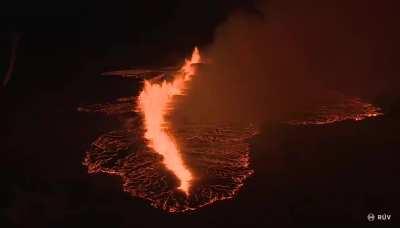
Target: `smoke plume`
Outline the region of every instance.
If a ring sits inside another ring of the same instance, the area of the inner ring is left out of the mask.
[[[333,95],[330,91],[336,91],[344,94],[372,99],[389,89],[396,81],[398,70],[393,57],[394,42],[397,36],[395,14],[389,1],[380,2],[358,1],[305,1],[273,0],[256,6],[253,12],[235,11],[227,21],[216,29],[214,42],[203,50],[205,56],[210,57],[210,63],[200,67],[200,74],[195,77],[185,98],[179,99],[179,107],[173,116],[180,121],[235,121],[258,122],[283,118],[315,104],[331,99]]]

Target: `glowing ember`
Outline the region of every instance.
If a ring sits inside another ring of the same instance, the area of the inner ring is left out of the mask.
[[[171,170],[180,181],[179,189],[188,194],[191,180],[193,179],[191,172],[186,168],[183,162],[177,145],[173,136],[169,130],[166,119],[167,113],[173,109],[173,97],[177,95],[182,95],[186,87],[186,83],[190,81],[195,72],[195,68],[191,65],[200,62],[200,56],[197,48],[194,49],[191,60],[186,60],[185,64],[176,74],[171,82],[164,81],[160,84],[146,80],[144,87],[138,98],[138,108],[144,116],[145,138],[149,141],[148,146],[158,153],[163,156],[163,162],[167,169]]]

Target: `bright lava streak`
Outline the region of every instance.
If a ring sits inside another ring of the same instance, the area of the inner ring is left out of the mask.
[[[164,80],[161,84],[145,80],[143,89],[138,97],[138,110],[142,113],[144,120],[145,133],[144,137],[149,141],[147,145],[159,154],[163,156],[163,162],[167,169],[173,172],[180,182],[178,189],[182,190],[187,195],[188,195],[193,177],[192,173],[186,168],[182,159],[181,154],[174,138],[169,129],[168,123],[166,119],[167,114],[173,109],[173,100],[174,96],[184,94],[187,84],[195,73],[195,67],[191,64],[200,63],[200,57],[198,49],[195,48],[190,60],[186,60],[185,63],[178,72],[174,75],[171,83]]]

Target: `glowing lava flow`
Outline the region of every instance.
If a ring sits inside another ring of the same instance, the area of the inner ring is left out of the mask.
[[[178,70],[174,68],[151,70],[130,70],[126,74],[122,71],[117,73],[145,79],[154,77],[144,81],[144,86],[138,97],[126,97],[107,103],[84,106],[77,109],[82,112],[102,113],[121,122],[118,128],[100,135],[90,146],[87,151],[83,163],[90,174],[105,173],[121,177],[122,189],[133,197],[138,197],[146,200],[153,206],[170,213],[178,213],[195,210],[220,200],[230,199],[238,194],[248,177],[254,173],[250,163],[250,139],[259,133],[258,126],[230,122],[176,121],[172,132],[168,120],[177,101],[175,95],[184,95],[193,76],[197,74],[194,63],[200,63],[200,56],[196,48],[191,59],[186,61],[184,65]],[[302,110],[298,110],[298,115],[293,115],[286,123],[297,125],[312,125],[329,124],[346,120],[361,120],[371,117],[382,115],[381,109],[359,99],[342,95],[335,92],[318,102]],[[164,77],[172,79],[158,83]],[[190,163],[190,170],[184,165]],[[184,157],[180,150],[185,152]],[[178,146],[175,141],[180,141]],[[132,108],[135,103],[136,109]]]
[[[164,81],[160,84],[145,80],[143,89],[138,98],[138,109],[143,114],[145,131],[145,137],[148,141],[148,146],[158,153],[163,156],[163,162],[167,169],[171,170],[180,182],[179,189],[188,194],[193,177],[190,171],[185,166],[181,156],[180,152],[172,134],[169,131],[166,116],[172,109],[173,101],[173,96],[185,94],[186,83],[190,81],[195,72],[195,68],[191,65],[200,62],[200,57],[198,49],[195,48],[190,60],[186,60],[184,65],[182,67],[174,76],[173,80],[170,82]]]

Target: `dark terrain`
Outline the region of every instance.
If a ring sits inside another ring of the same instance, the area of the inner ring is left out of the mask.
[[[393,215],[393,223],[398,221],[396,215],[399,211],[397,172],[398,152],[400,148],[397,133],[400,129],[398,109],[393,105],[385,111],[385,116],[356,122],[348,121],[323,126],[293,126],[277,124],[266,124],[261,133],[252,140],[251,156],[255,175],[250,177],[238,196],[231,200],[219,202],[197,211],[181,215],[170,215],[122,192],[120,179],[104,175],[88,175],[85,167],[81,164],[85,151],[93,140],[100,134],[115,128],[116,122],[98,115],[76,112],[77,104],[95,99],[106,100],[114,97],[137,93],[137,80],[93,77],[87,84],[81,83],[72,84],[62,92],[49,91],[21,96],[12,93],[11,86],[2,92],[4,139],[2,153],[2,198],[1,219],[10,227],[35,227],[85,225],[90,226],[103,225],[128,227],[137,224],[152,226],[160,223],[200,227],[212,224],[216,225],[237,224],[247,225],[309,223],[366,223],[366,215],[370,212],[385,212]]]
[[[181,60],[190,53],[194,45],[202,46],[211,42],[214,29],[237,5],[246,10],[246,4],[226,0],[216,5],[208,1],[199,1],[193,5],[186,3],[165,3],[155,8],[152,2],[130,5],[109,5],[104,3],[79,7],[59,5],[64,11],[51,11],[39,4],[25,6],[23,10],[16,4],[7,9],[1,30],[0,77],[2,81],[7,68],[11,45],[16,33],[21,35],[17,51],[15,67],[7,87],[0,87],[1,158],[0,163],[0,227],[137,227],[226,227],[230,226],[263,227],[267,224],[278,226],[301,223],[336,224],[355,223],[369,223],[366,218],[369,212],[392,214],[391,224],[399,224],[400,206],[398,168],[400,145],[400,97],[398,87],[398,68],[394,48],[385,58],[376,57],[387,65],[371,73],[383,78],[390,73],[388,84],[394,88],[383,93],[370,102],[382,108],[385,115],[357,122],[346,121],[330,125],[312,126],[293,126],[274,123],[264,124],[259,135],[251,140],[252,166],[256,173],[248,179],[238,195],[231,200],[221,201],[196,211],[184,214],[168,214],[139,199],[135,199],[122,191],[121,182],[118,178],[106,175],[89,175],[82,163],[85,153],[91,143],[100,135],[116,128],[117,121],[97,114],[80,113],[76,110],[81,105],[99,103],[137,94],[140,88],[139,80],[99,76],[103,72],[139,65],[164,66],[179,65]],[[391,41],[397,44],[398,38]],[[190,23],[185,18],[191,18]]]

